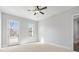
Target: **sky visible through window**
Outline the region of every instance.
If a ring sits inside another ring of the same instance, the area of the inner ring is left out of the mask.
[[[32,22],[29,22],[28,27],[31,28],[32,28]]]
[[[18,21],[14,20],[10,20],[9,23],[9,27],[14,30],[17,30],[18,26],[19,22],[18,24]]]

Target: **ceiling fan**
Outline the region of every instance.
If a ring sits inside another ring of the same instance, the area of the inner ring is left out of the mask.
[[[41,11],[48,8],[47,7],[46,5],[45,7],[39,6],[34,6],[34,9],[32,10],[27,9],[29,10],[27,11],[34,11],[35,12],[34,15],[38,14],[39,13],[43,14],[44,16],[45,13]]]

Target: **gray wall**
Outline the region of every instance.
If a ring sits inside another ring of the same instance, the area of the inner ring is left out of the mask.
[[[37,36],[38,38],[37,32],[38,28],[37,27],[38,25],[37,24],[38,22],[27,19],[26,19],[19,17],[8,14],[4,13],[2,13],[2,47],[4,47],[8,46],[8,42],[9,44],[8,40],[9,42],[8,37],[7,32],[8,34],[7,28],[7,24],[8,20],[16,20],[20,22],[20,28],[19,32],[20,32],[19,38],[19,42],[23,44],[24,43],[32,42],[36,42],[37,40]],[[34,31],[33,29],[34,33],[34,34],[32,38],[29,38],[28,29],[28,23],[31,22],[33,23],[33,27]]]
[[[79,41],[79,15],[78,15],[74,17],[74,43],[78,43]]]
[[[79,7],[75,7],[71,9],[57,15],[53,16],[50,17],[46,19],[39,22],[38,27],[39,25],[39,31],[38,29],[39,33],[39,38],[40,40],[44,39],[45,42],[49,42],[60,45],[61,46],[63,46],[67,48],[73,49],[73,17],[76,13],[77,14],[79,15]]]
[[[75,43],[76,43],[78,36],[78,22],[75,18],[74,23],[74,39]]]

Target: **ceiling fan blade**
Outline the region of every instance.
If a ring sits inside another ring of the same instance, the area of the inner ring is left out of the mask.
[[[36,15],[36,13],[33,14]]]
[[[41,12],[39,13],[43,14],[45,13]]]
[[[44,7],[39,10],[47,9],[47,7]]]

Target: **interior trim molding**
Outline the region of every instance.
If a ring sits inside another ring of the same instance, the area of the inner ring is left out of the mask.
[[[56,46],[61,48],[68,49],[72,51],[73,51],[73,49],[68,47],[66,47],[62,45],[54,43],[49,42],[45,42],[45,43]]]

